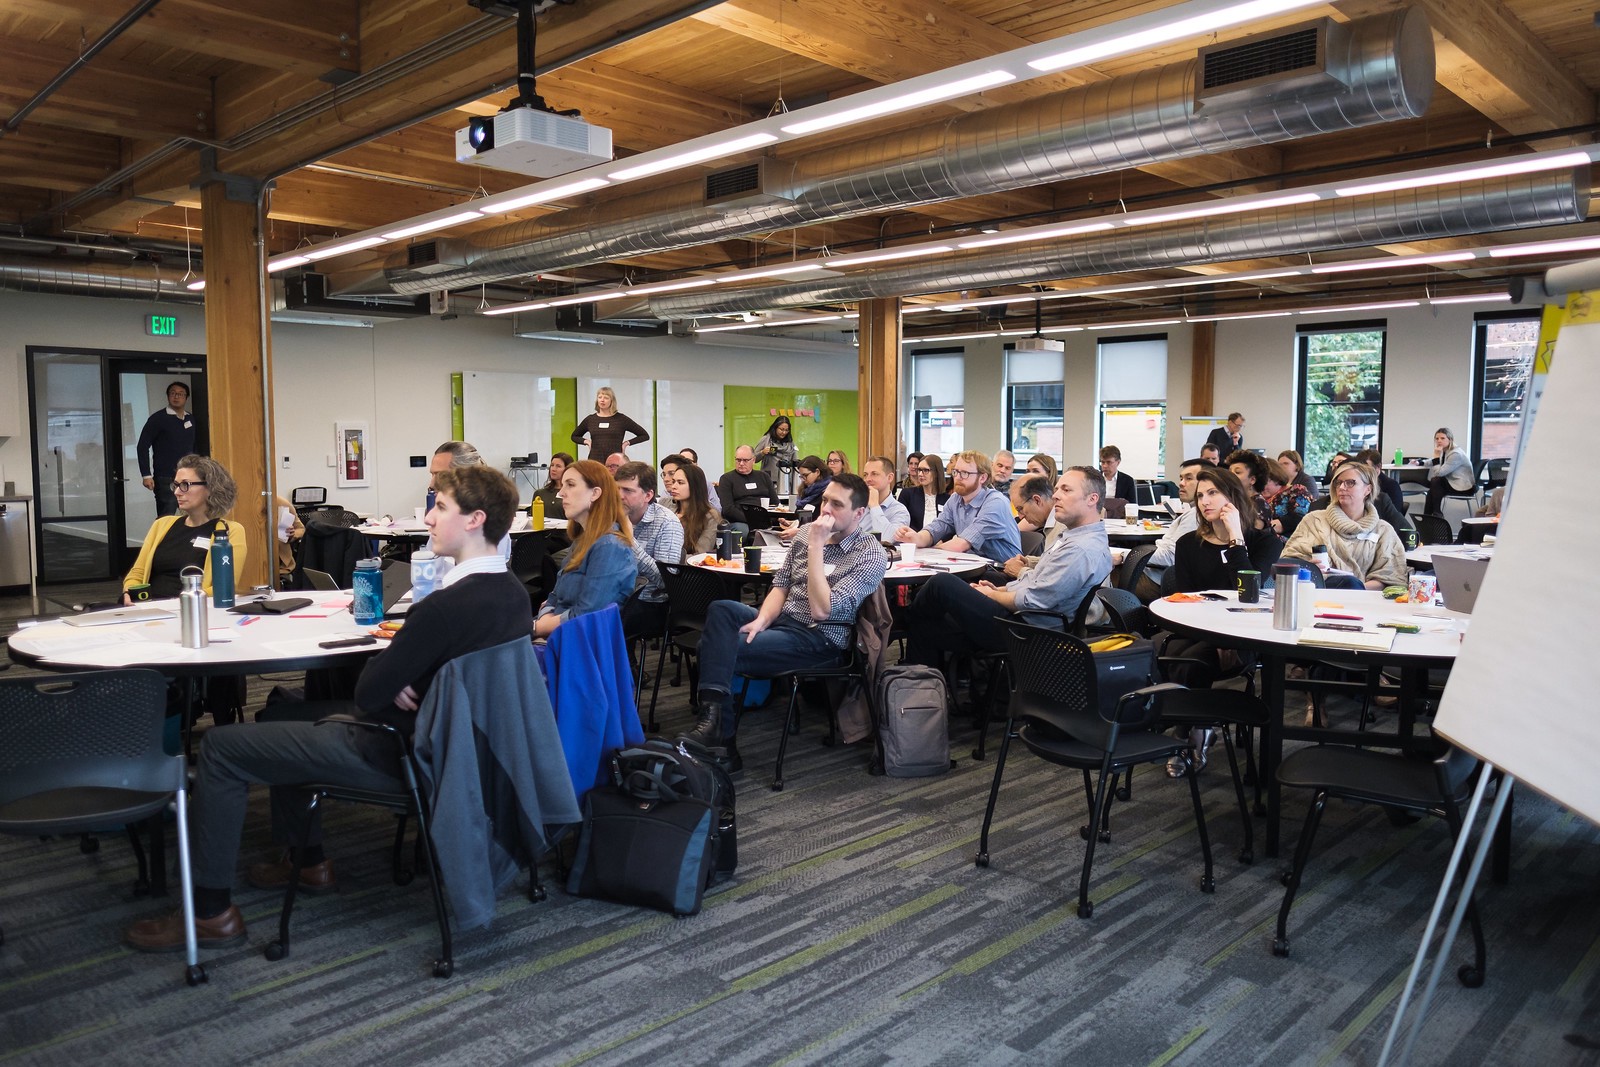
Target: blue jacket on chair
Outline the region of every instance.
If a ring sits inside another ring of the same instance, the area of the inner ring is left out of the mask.
[[[603,781],[610,752],[623,746],[642,744],[645,738],[635,704],[633,679],[618,608],[614,603],[598,611],[569,618],[551,634],[544,660],[550,697],[555,707],[555,718],[572,785],[580,804],[587,791]]]
[[[487,925],[493,918],[496,898],[520,871],[550,847],[550,829],[582,821],[564,761],[549,698],[528,639],[519,639],[450,660],[436,675],[420,709],[413,741],[432,821],[432,838],[452,911],[462,930]]]

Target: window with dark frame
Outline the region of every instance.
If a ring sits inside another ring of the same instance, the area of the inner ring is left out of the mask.
[[[1521,430],[1523,410],[1538,345],[1540,320],[1538,311],[1479,313],[1474,319],[1474,345],[1472,455],[1475,466],[1487,460],[1509,459],[1514,457]]]
[[[1297,445],[1305,460],[1305,468],[1315,476],[1324,469],[1335,453],[1382,447],[1383,390],[1386,343],[1386,320],[1299,326],[1296,338],[1297,368]]]

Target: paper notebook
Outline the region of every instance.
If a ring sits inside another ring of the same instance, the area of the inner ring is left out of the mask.
[[[1392,630],[1354,632],[1312,627],[1306,627],[1299,631],[1297,642],[1301,644],[1369,651],[1387,652],[1391,650],[1395,634]]]

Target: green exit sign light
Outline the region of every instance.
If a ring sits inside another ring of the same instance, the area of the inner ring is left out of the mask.
[[[145,318],[145,331],[148,336],[157,337],[177,337],[179,333],[179,323],[176,315],[149,314]]]

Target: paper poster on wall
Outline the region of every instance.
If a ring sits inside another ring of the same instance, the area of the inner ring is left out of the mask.
[[[336,474],[337,486],[341,488],[366,487],[371,484],[369,473],[370,460],[369,449],[369,431],[367,422],[338,422],[336,426]]]

